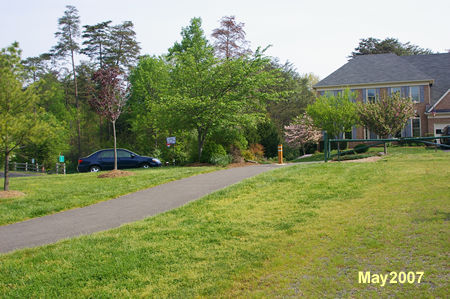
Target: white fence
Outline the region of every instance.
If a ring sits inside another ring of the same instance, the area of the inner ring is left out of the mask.
[[[34,163],[29,163],[27,162],[23,163],[11,162],[9,163],[10,167],[9,167],[11,171],[19,171],[32,172],[36,172],[45,173],[45,168],[42,164]],[[66,167],[65,163],[56,163],[55,166],[55,173],[58,174],[66,174]]]

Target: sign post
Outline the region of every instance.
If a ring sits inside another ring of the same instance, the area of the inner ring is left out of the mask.
[[[283,164],[283,147],[280,143],[280,145],[278,145],[278,164]]]

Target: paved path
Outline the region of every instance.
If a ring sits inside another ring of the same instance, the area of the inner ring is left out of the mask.
[[[42,245],[52,243],[62,239],[83,235],[114,228],[126,223],[132,222],[176,208],[210,193],[240,181],[244,179],[281,166],[277,165],[259,165],[247,167],[233,168],[195,176],[171,182],[85,207],[66,211],[9,225],[0,226],[0,253],[5,253],[17,249]]]

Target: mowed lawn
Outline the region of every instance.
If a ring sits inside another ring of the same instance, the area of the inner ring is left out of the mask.
[[[156,168],[131,170],[135,175],[126,177],[97,179],[98,173],[89,173],[24,177],[10,178],[10,189],[24,192],[26,196],[19,198],[0,198],[0,225],[8,224],[65,210],[89,205],[143,189],[186,177],[219,169],[218,167],[171,167],[167,168]],[[0,185],[3,186],[3,178],[0,178]]]
[[[48,297],[102,297],[276,297],[303,296],[307,298],[328,297],[353,297],[362,298],[385,297],[448,297],[450,237],[449,225],[450,205],[449,183],[450,153],[429,151],[424,149],[399,149],[380,161],[368,163],[335,163],[292,166],[268,172],[210,195],[175,210],[109,231],[60,242],[42,247],[22,250],[0,256],[0,298]],[[377,274],[387,274],[393,271],[424,271],[420,284],[358,284],[358,271],[370,271]]]

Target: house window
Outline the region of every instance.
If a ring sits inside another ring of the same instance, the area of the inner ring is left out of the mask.
[[[396,94],[394,93],[399,93],[400,95],[401,91],[401,88],[399,87],[392,87],[391,90],[391,95]]]
[[[420,118],[413,118],[412,121],[412,136],[415,137],[420,137],[421,135]]]
[[[371,131],[366,127],[364,127],[364,139],[379,139],[379,136],[373,132]]]
[[[375,103],[376,97],[376,89],[367,89],[367,102],[373,103],[374,101]]]
[[[419,86],[414,86],[410,87],[410,96],[413,102],[419,102],[420,100],[420,93]]]

